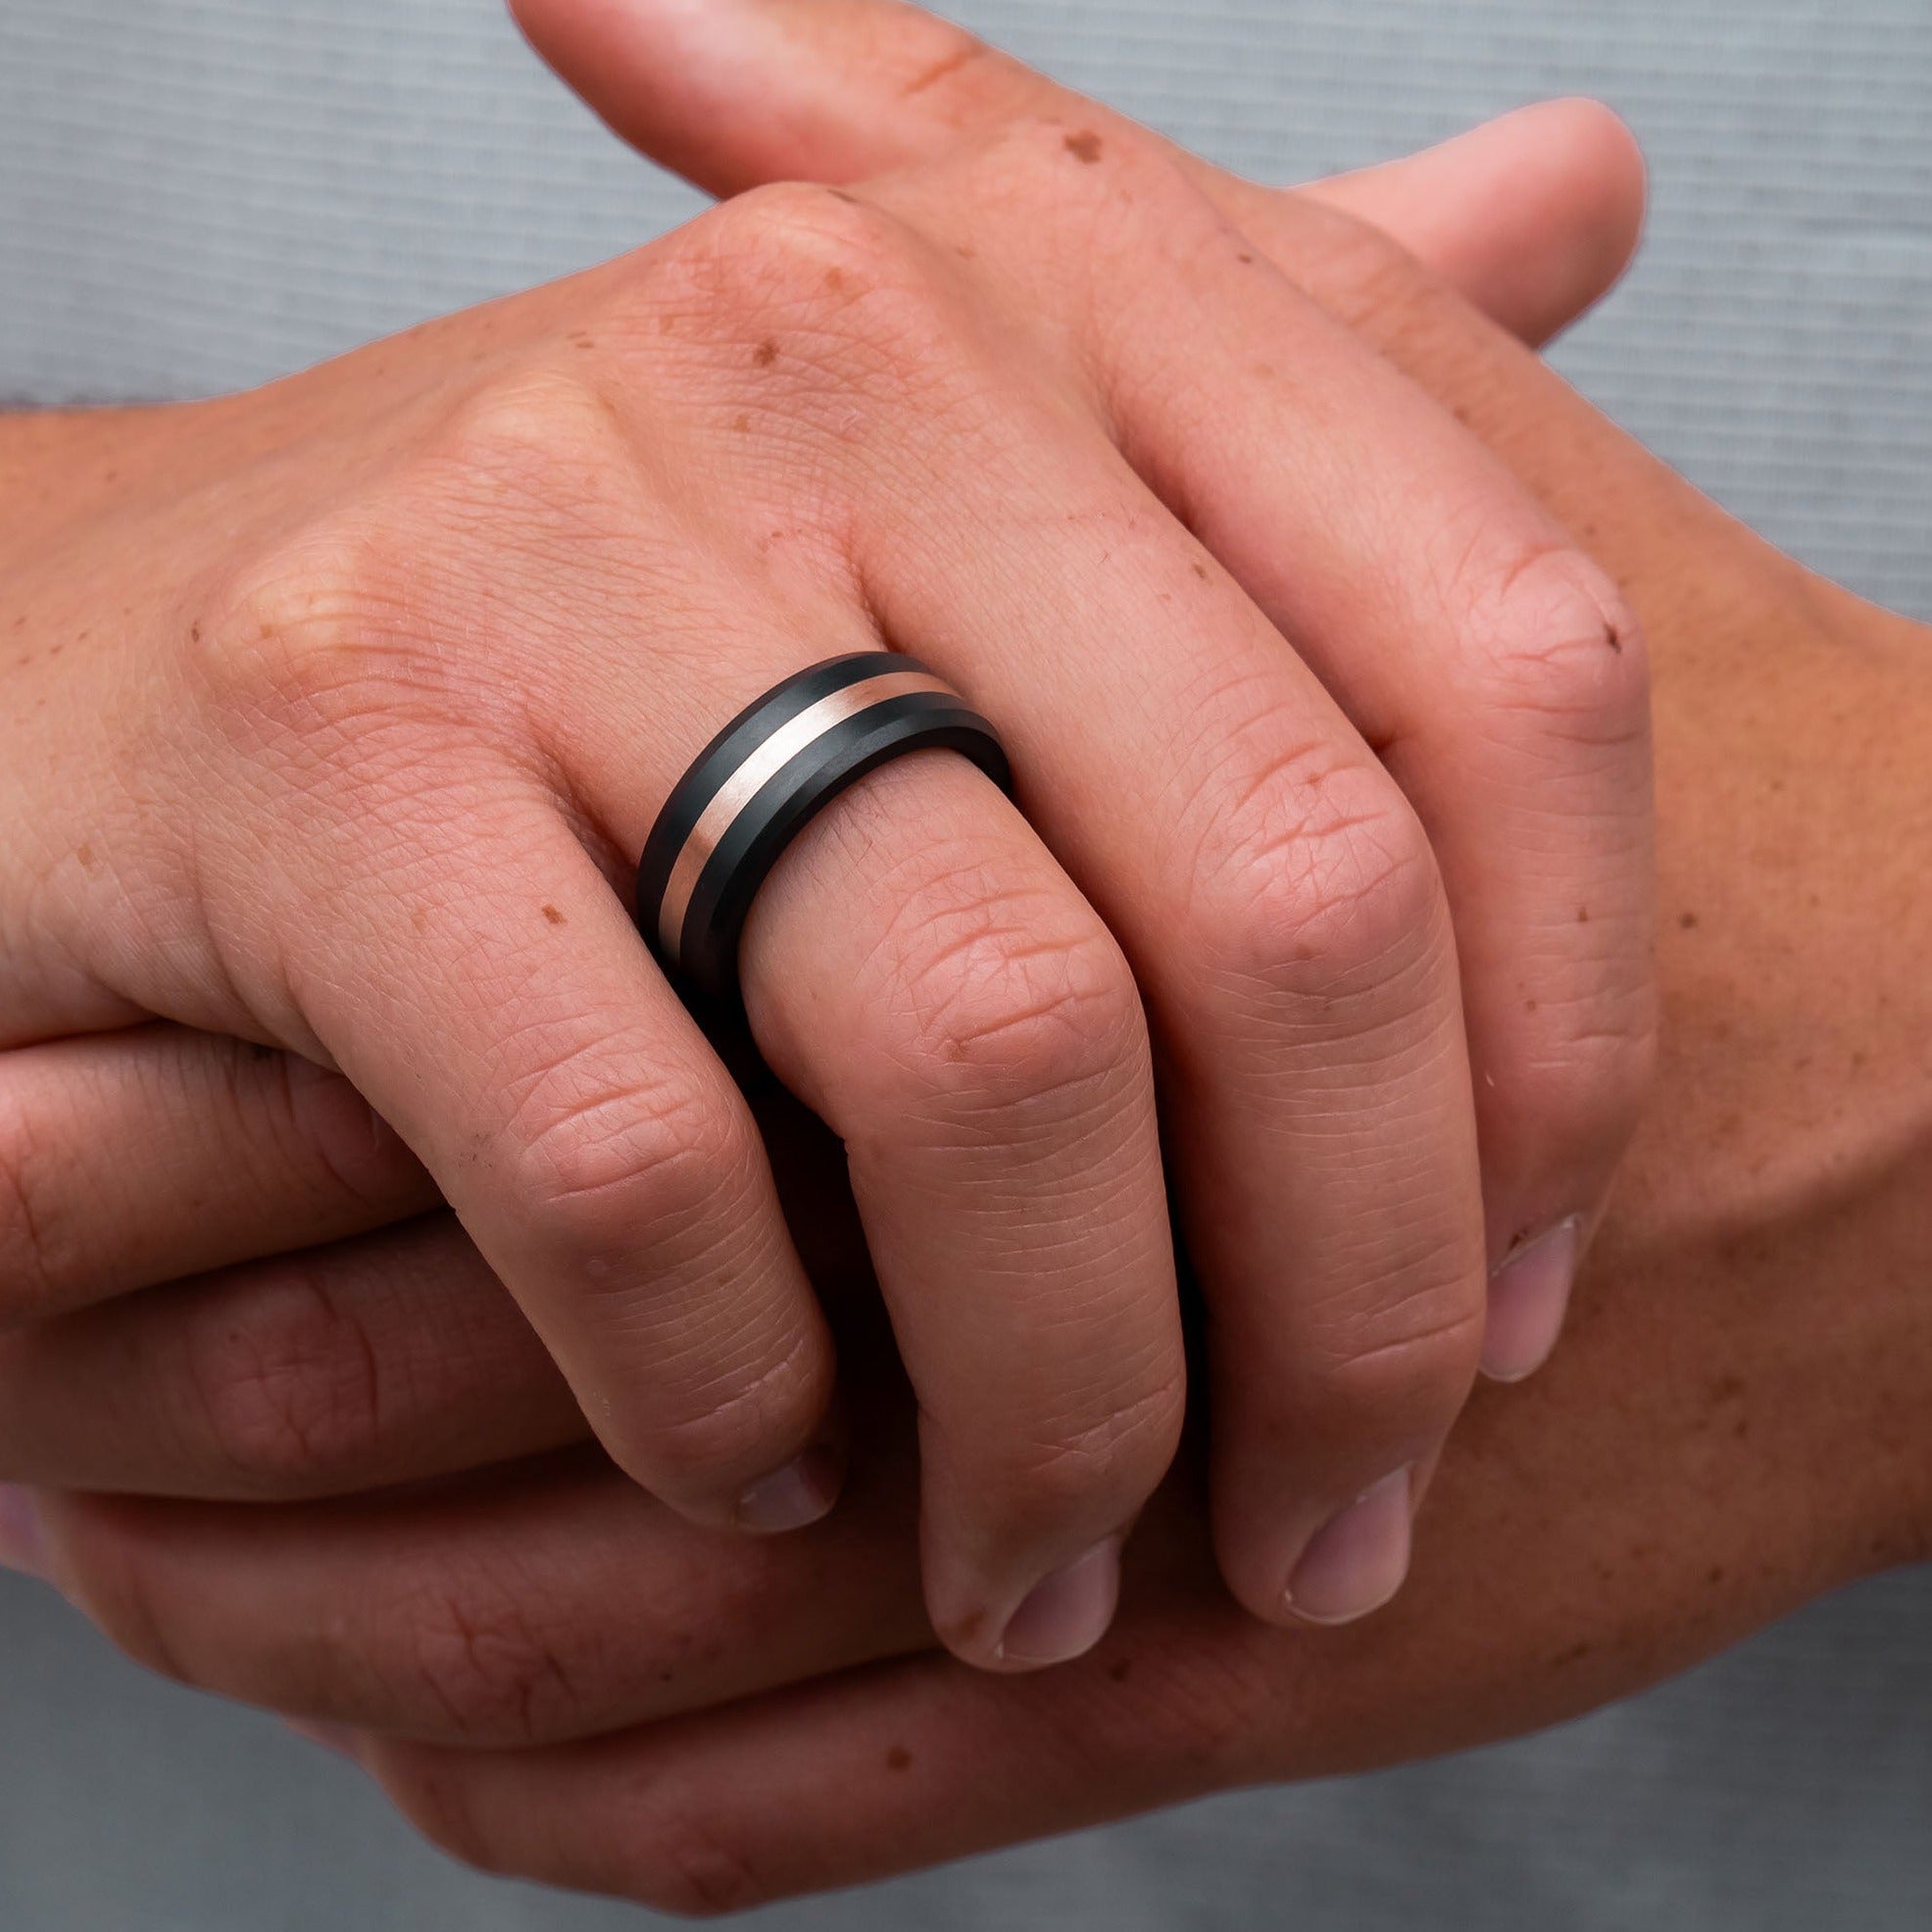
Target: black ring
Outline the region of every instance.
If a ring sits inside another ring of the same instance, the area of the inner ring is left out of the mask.
[[[1009,795],[1013,789],[1009,762],[993,726],[922,664],[899,652],[866,652],[828,660],[785,679],[736,716],[700,754],[668,798],[644,846],[637,876],[636,919],[649,945],[670,975],[715,1000],[734,994],[739,937],[755,894],[791,840],[813,816],[857,779],[890,760],[916,750],[938,748],[962,752]]]

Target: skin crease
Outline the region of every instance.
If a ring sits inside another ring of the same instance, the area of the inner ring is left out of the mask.
[[[1344,1632],[1265,1632],[1240,1619],[1213,1582],[1185,1471],[1149,1518],[1115,1635],[1091,1659],[1016,1687],[921,1660],[588,1746],[483,1758],[390,1744],[364,1753],[425,1829],[477,1861],[697,1911],[851,1880],[1241,1782],[1348,1769],[1498,1737],[1579,1710],[1660,1676],[1836,1583],[1925,1553],[1932,1516],[1923,1389],[1932,1347],[1926,1277],[1932,1159],[1924,857],[1931,844],[1932,637],[1813,579],[1742,531],[1424,280],[1391,264],[1367,290],[1330,275],[1327,298],[1455,407],[1611,565],[1657,646],[1665,1018],[1660,1083],[1585,1275],[1564,1349],[1524,1390],[1481,1392],[1444,1458],[1408,1594],[1376,1620]],[[220,1558],[201,1511],[73,1502],[53,1517],[65,1581],[139,1652],[138,1617],[185,1613],[164,1580],[169,1547]],[[903,1641],[907,1583],[881,1565],[866,1636],[888,1649]],[[1309,272],[1356,245],[1307,227],[1279,240]],[[669,1665],[708,1624],[702,1588],[661,1642]],[[782,1570],[764,1580],[805,1621],[814,1598],[784,1591]]]

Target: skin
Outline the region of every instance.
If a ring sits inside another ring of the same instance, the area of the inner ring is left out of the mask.
[[[1407,1572],[1412,1510],[1478,1365],[1520,1376],[1547,1355],[1654,1051],[1647,656],[1617,588],[1473,436],[1313,301],[1249,233],[1283,198],[1234,208],[1193,162],[1122,124],[1078,124],[1046,103],[833,187],[769,182],[620,263],[421,329],[247,397],[12,426],[0,477],[25,505],[0,549],[10,649],[0,1043],[15,1050],[0,1132],[5,1315],[20,1324],[449,1202],[619,1468],[696,1523],[790,1530],[831,1507],[845,1454],[830,1328],[785,1219],[752,1106],[760,1074],[729,1070],[637,944],[620,893],[659,804],[717,723],[804,661],[888,639],[916,651],[1005,724],[1026,818],[956,758],[905,759],[859,784],[798,837],[754,906],[740,959],[751,1035],[771,1073],[840,1137],[870,1259],[918,1405],[925,1600],[946,1644],[981,1667],[1023,1670],[1085,1651],[1112,1617],[1122,1544],[1174,1456],[1187,1384],[1168,1185],[1208,1310],[1215,1542],[1230,1587],[1263,1619],[1348,1620],[1387,1601]],[[268,1049],[259,1063],[163,1028],[104,1047],[107,1033],[160,1017]],[[1496,162],[1461,149],[1444,165],[1475,190]],[[1506,274],[1500,306],[1532,315],[1535,291]],[[272,1215],[264,1167],[299,1197]]]
[[[0,1333],[0,1470],[16,1479],[66,1488],[260,1502],[335,1495],[437,1476],[582,1439],[583,1419],[568,1388],[495,1276],[442,1215],[424,1214],[393,1233],[365,1233],[433,1203],[433,1188],[404,1145],[343,1078],[294,1057],[177,1027],[155,1024],[0,1054],[0,1085],[31,1143],[54,1151],[36,1169],[35,1223],[89,1306]],[[1537,345],[1599,299],[1629,259],[1642,207],[1642,173],[1621,125],[1588,102],[1557,102],[1517,112],[1422,155],[1297,190],[1391,231],[1503,325]],[[41,481],[59,479],[72,497],[96,480],[93,418],[0,423],[0,434],[34,438]],[[793,1215],[817,1279],[841,1319],[854,1300],[851,1228],[803,1211]],[[828,1153],[797,1109],[782,1115],[768,1087],[758,1096],[768,1133],[781,1139],[780,1181],[823,1173]],[[229,1253],[281,1247],[276,1260],[211,1269]],[[93,1146],[117,1150],[110,1168],[86,1161]],[[173,1276],[166,1295],[125,1292]],[[368,1362],[384,1365],[379,1410]]]
[[[567,1459],[433,1494],[272,1511],[71,1499],[43,1508],[44,1560],[134,1653],[199,1683],[368,1728],[353,1748],[431,1835],[477,1863],[701,1911],[860,1878],[1249,1781],[1331,1772],[1465,1745],[1566,1715],[1662,1675],[1827,1587],[1924,1553],[1932,1520],[1923,1386],[1932,1345],[1924,1258],[1932,1228],[1932,1000],[1920,969],[1932,915],[1919,883],[1932,837],[1932,783],[1919,751],[1932,727],[1932,636],[1805,574],[1699,499],[1415,266],[1297,207],[1283,207],[1269,242],[1322,299],[1461,413],[1610,564],[1657,639],[1664,1023],[1660,1083],[1581,1286],[1569,1346],[1528,1390],[1481,1394],[1444,1458],[1410,1591],[1384,1615],[1348,1631],[1269,1630],[1240,1615],[1215,1581],[1192,1467],[1175,1473],[1137,1539],[1122,1615],[1100,1651],[1022,1686],[978,1676],[929,1650],[918,1604],[907,1496],[869,1456],[846,1509],[783,1544],[727,1543],[681,1523],[596,1463]],[[431,1267],[335,1317],[390,1362],[455,1305]],[[835,46],[804,72],[843,124],[895,131],[868,63],[840,64]],[[473,1345],[516,1402],[542,1401],[541,1360],[507,1319],[480,1316]],[[948,97],[934,137],[1012,108],[1009,90]],[[818,1279],[836,1282],[857,1251],[795,1214]],[[207,1336],[252,1307],[238,1279],[200,1286]],[[855,1428],[887,1443],[896,1424],[882,1374]],[[399,1403],[366,1407],[371,1435],[410,1412],[409,1374]],[[865,1346],[864,1297],[854,1297],[853,1351]],[[810,1139],[787,1158],[809,1185]]]

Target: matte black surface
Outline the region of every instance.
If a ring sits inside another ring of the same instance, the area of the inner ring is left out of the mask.
[[[768,735],[834,691],[888,672],[930,671],[922,663],[899,653],[862,653],[831,660],[785,680],[730,720],[708,745],[666,802],[640,858],[635,907],[637,922],[648,944],[680,988],[714,1006],[735,1003],[737,953],[743,925],[758,890],[792,838],[813,816],[862,776],[893,758],[921,749],[947,749],[967,757],[1005,791],[1012,792],[1012,771],[992,724],[953,693],[916,691],[882,699],[832,726],[779,768],[742,808],[695,881],[680,933],[676,960],[668,958],[659,933],[661,905],[679,856],[707,806]]]
[[[830,693],[888,671],[928,671],[928,667],[908,656],[890,652],[850,653],[811,666],[774,685],[729,719],[699,753],[663,807],[642,851],[637,883],[637,916],[648,937],[654,937],[657,913],[678,856],[701,816],[722,785],[767,737]]]

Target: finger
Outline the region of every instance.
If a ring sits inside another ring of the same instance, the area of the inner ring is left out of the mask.
[[[465,753],[415,763],[392,797],[349,746],[317,793],[326,800],[299,897],[274,909],[304,974],[288,1036],[306,1028],[413,1147],[564,1371],[593,1428],[631,1476],[695,1518],[753,1529],[790,1528],[830,1507],[838,1472],[828,1429],[833,1357],[822,1317],[784,1227],[768,1164],[745,1101],[645,951],[621,905],[548,790]],[[313,717],[314,678],[337,675],[325,664],[278,666],[268,712]],[[372,858],[367,826],[380,813],[391,834]]]
[[[565,1382],[520,1311],[451,1218],[433,1215],[401,1227],[139,1294],[0,1336],[0,1480],[115,1493],[263,1502],[343,1494],[424,1480],[524,1456],[580,1439],[587,1427]]]
[[[1140,1613],[1096,1655],[1023,1686],[973,1676],[948,1660],[916,1656],[609,1737],[522,1753],[460,1751],[361,1736],[353,1753],[417,1827],[449,1854],[488,1871],[621,1897],[676,1913],[710,1916],[796,1894],[851,1884],[1139,1812],[1267,1775],[1254,1713],[1263,1688],[1277,1737],[1308,1733],[1288,1694],[1298,1675],[1318,1682],[1325,1659],[1312,1644],[1305,1671],[1294,1670],[1293,1636],[1241,1621],[1233,1605],[1196,1604],[1184,1610]]]
[[[1405,159],[1308,184],[1295,192],[1379,229],[1498,323],[1528,344],[1540,346],[1574,322],[1612,288],[1628,267],[1641,235],[1646,202],[1645,167],[1633,136],[1614,112],[1589,99],[1562,99],[1526,106]]]
[[[1188,400],[1215,396],[1196,372],[1153,367],[1133,397],[1158,406],[1172,462],[1165,493],[1320,672],[1404,782],[1430,832],[1455,908],[1477,1085],[1495,1294],[1489,1370],[1510,1379],[1532,1370],[1555,1343],[1577,1255],[1629,1132],[1652,1055],[1649,753],[1642,642],[1614,591],[1553,523],[1468,516],[1514,485],[1501,471],[1469,463],[1446,418],[1428,423],[1441,524],[1427,546],[1410,536],[1411,468],[1400,444],[1377,441],[1359,405],[1300,412],[1301,439],[1270,415],[1268,435],[1246,436],[1264,419]],[[824,152],[844,173],[953,152],[975,133],[1044,115],[1062,121],[1085,155],[1147,153],[1145,133],[914,10],[873,0],[802,7],[775,0],[690,11],[637,3],[580,20],[567,7],[537,9],[559,30],[633,44],[630,74],[647,112],[631,125],[674,165],[795,173]],[[1398,253],[1328,209],[1262,191],[1181,156],[1194,181],[1263,249],[1293,250],[1315,289],[1351,290],[1351,317],[1421,279]],[[1336,500],[1376,506],[1352,533],[1318,532],[1307,550],[1282,541],[1279,496],[1307,499],[1306,474],[1334,470],[1336,456],[1354,465],[1362,493]],[[1598,117],[1583,133],[1610,173],[1631,186],[1628,145]],[[1409,556],[1433,549],[1424,570],[1367,562],[1363,539]],[[654,94],[636,71],[644,49],[671,44]],[[1480,181],[1492,164],[1465,152],[1436,164]],[[1243,375],[1280,362],[1259,331]],[[731,113],[749,74],[758,76],[760,112]],[[1229,277],[1220,315],[1255,308]],[[1361,589],[1422,586],[1421,606]],[[1310,569],[1324,553],[1356,558],[1337,572]],[[1451,491],[1459,474],[1470,488],[1459,518]]]
[[[327,1242],[420,1212],[435,1200],[433,1185],[401,1141],[343,1078],[290,1055],[173,1026],[153,1025],[17,1049],[0,1056],[0,1324],[28,1320],[256,1256]]]
[[[295,1716],[437,1743],[524,1747],[585,1736],[721,1703],[934,1643],[921,1604],[914,1529],[916,1485],[910,1457],[875,1457],[836,1515],[797,1537],[726,1538],[684,1522],[599,1459],[549,1459],[427,1492],[266,1509],[43,1495],[36,1507],[48,1564],[63,1590],[138,1661],[191,1686]]]
[[[1184,1361],[1146,1029],[1137,989],[1117,944],[1020,817],[963,760],[913,759],[876,774],[801,836],[759,897],[741,959],[753,1026],[771,1068],[841,1136],[873,1262],[919,1408],[927,1597],[940,1635],[967,1660],[1011,1669],[1062,1661],[1092,1647],[1112,1619],[1120,1552],[1138,1511],[1169,1466],[1184,1411]]]
[[[712,191],[728,195],[763,181],[794,178],[846,182],[927,158],[1007,119],[1065,111],[1075,97],[941,20],[878,0],[800,7],[791,0],[744,0],[701,10],[643,0],[590,6],[583,0],[513,0],[513,10],[541,54],[619,134]],[[1634,250],[1644,205],[1643,166],[1633,141],[1614,114],[1591,101],[1555,101],[1519,110],[1420,154],[1297,190],[1378,226],[1523,340],[1539,344],[1580,317],[1615,283]],[[1186,158],[1224,192],[1258,203],[1276,195]]]

